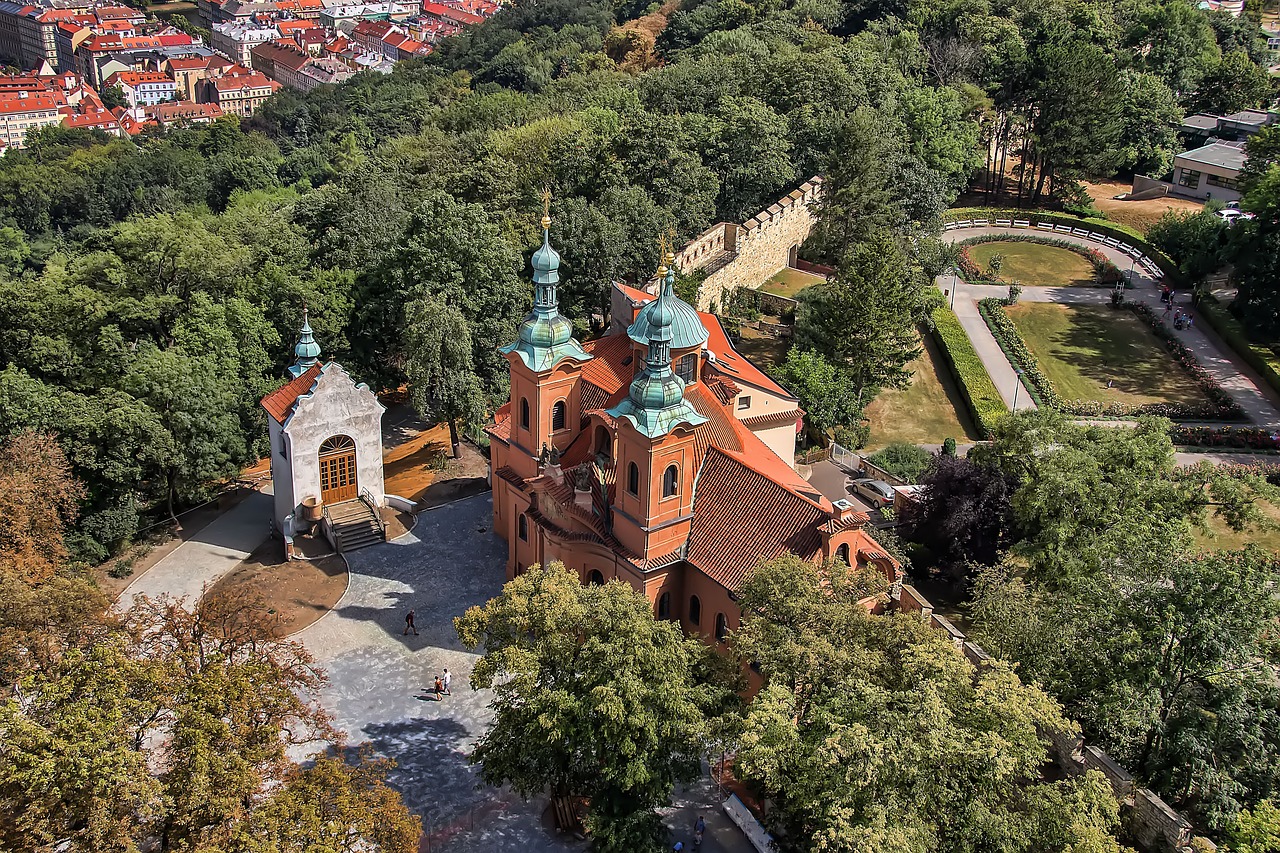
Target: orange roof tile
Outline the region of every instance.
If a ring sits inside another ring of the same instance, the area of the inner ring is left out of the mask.
[[[299,398],[310,392],[323,370],[322,364],[317,363],[301,374],[281,387],[263,397],[260,404],[279,423],[283,423],[291,414]]]

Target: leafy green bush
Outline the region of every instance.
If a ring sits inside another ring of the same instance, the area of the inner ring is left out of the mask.
[[[933,454],[915,445],[904,442],[895,442],[866,458],[869,462],[909,483],[916,483],[932,464]]]
[[[1009,411],[955,314],[945,307],[939,307],[932,313],[933,333],[959,386],[972,418],[981,436],[987,438],[996,422]]]
[[[947,437],[944,441],[941,450],[942,456],[957,457],[957,443],[954,437]]]

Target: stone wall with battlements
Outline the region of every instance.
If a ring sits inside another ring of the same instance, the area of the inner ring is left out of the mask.
[[[717,223],[677,252],[676,265],[684,274],[705,268],[708,275],[699,292],[698,310],[708,311],[723,304],[725,292],[740,287],[757,288],[772,276],[796,261],[795,252],[811,233],[815,222],[814,207],[821,195],[822,179],[816,176],[743,223]]]

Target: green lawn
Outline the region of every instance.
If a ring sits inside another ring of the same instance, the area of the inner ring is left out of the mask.
[[[756,366],[772,374],[775,368],[786,359],[787,340],[765,335],[749,327],[740,328],[740,338],[735,343],[735,348]]]
[[[825,282],[825,277],[791,268],[785,268],[777,273],[762,285],[760,290],[775,295],[790,298],[794,298],[802,289]]]
[[[1017,281],[1026,286],[1094,285],[1095,280],[1093,267],[1084,257],[1066,249],[1030,242],[1009,242],[997,241],[968,247],[970,257],[985,271],[993,255],[998,254],[1004,256],[999,274],[1000,280],[1008,282]]]
[[[1108,307],[1025,302],[1006,308],[1007,313],[1053,387],[1064,400],[1119,402],[1133,405],[1164,402],[1193,403],[1206,399],[1200,389],[1167,354],[1158,338],[1133,314]]]
[[[1211,515],[1207,521],[1208,533],[1196,531],[1194,535],[1197,544],[1206,550],[1231,550],[1240,548],[1247,544],[1256,544],[1268,550],[1280,554],[1280,507],[1268,503],[1260,507],[1264,516],[1270,519],[1277,527],[1270,529],[1260,530],[1251,528],[1241,532],[1233,531],[1221,520]]]
[[[895,441],[903,441],[915,444],[940,444],[948,437],[956,438],[957,442],[976,441],[977,435],[969,420],[959,393],[932,338],[925,336],[924,352],[908,366],[913,374],[910,386],[903,390],[884,390],[866,408],[871,430],[867,448],[877,449]]]

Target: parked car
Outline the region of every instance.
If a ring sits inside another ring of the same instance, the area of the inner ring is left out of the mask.
[[[891,485],[883,481],[869,478],[855,480],[851,487],[854,493],[876,507],[882,507],[892,503],[894,499],[894,491]]]

